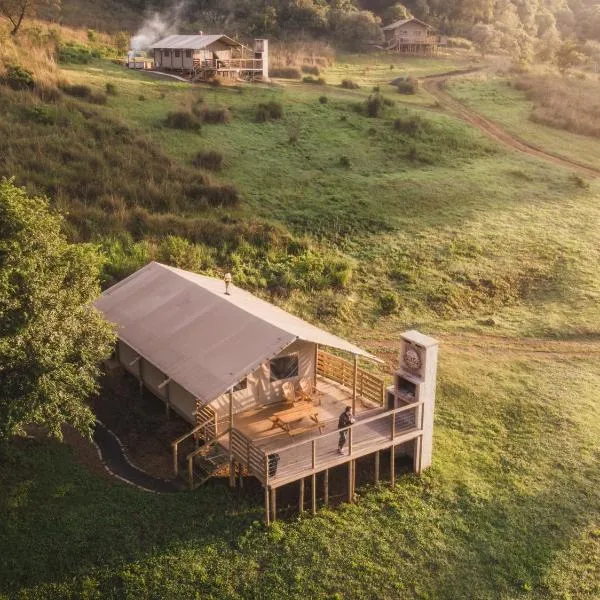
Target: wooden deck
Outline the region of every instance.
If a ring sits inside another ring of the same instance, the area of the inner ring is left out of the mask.
[[[392,411],[368,401],[363,404],[359,398],[356,403],[356,423],[350,427],[344,455],[338,453],[339,432],[337,426],[339,417],[346,405],[352,405],[351,390],[320,376],[317,381],[317,389],[322,392],[319,404],[315,408],[325,426],[322,433],[314,429],[293,437],[278,428],[274,428],[271,416],[282,409],[281,403],[269,405],[235,416],[233,433],[221,439],[220,443],[229,451],[231,441],[234,459],[267,486],[272,489],[335,466],[343,464],[365,455],[409,441],[419,436],[421,432],[419,425],[421,404],[417,403]],[[279,457],[276,474],[268,475],[268,463],[276,453]]]

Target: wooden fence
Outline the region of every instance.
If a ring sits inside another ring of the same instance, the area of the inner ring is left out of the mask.
[[[317,357],[317,374],[337,382],[351,390],[353,389],[354,381],[354,365],[348,361],[319,349]],[[383,406],[385,401],[385,384],[382,378],[360,368],[356,369],[356,383],[357,395],[362,401],[367,400],[378,406]]]

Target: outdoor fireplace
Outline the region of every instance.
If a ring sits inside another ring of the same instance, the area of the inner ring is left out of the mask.
[[[398,397],[404,400],[409,403],[415,402],[417,398],[417,385],[405,377],[398,375],[396,384]]]

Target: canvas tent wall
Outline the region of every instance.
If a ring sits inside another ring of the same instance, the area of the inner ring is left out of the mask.
[[[96,307],[104,313],[107,319],[117,325],[119,337],[119,360],[131,372],[142,379],[151,390],[164,398],[165,391],[160,386],[169,379],[169,401],[182,416],[193,423],[193,408],[198,400],[204,404],[213,403],[219,413],[223,410],[222,395],[246,377],[248,386],[234,394],[235,412],[260,404],[277,401],[282,383],[271,381],[267,370],[270,361],[276,357],[296,352],[298,356],[298,377],[314,373],[314,350],[317,343],[380,362],[377,358],[353,344],[314,326],[232,285],[231,295],[226,295],[224,283],[220,280],[195,274],[153,262],[104,292],[96,302]]]

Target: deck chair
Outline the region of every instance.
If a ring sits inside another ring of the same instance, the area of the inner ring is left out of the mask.
[[[316,389],[311,378],[305,377],[299,380],[297,393],[300,398],[305,401],[315,404],[318,397]],[[318,403],[320,404],[320,398]]]
[[[290,408],[294,406],[295,402],[299,399],[296,394],[293,383],[287,380],[282,386],[282,391],[284,399],[284,404]]]

